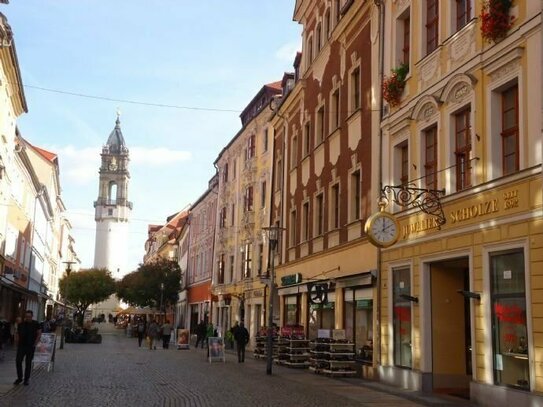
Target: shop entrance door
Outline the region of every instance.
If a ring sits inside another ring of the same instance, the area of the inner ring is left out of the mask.
[[[457,291],[469,291],[469,258],[459,258],[430,264],[431,302],[432,344],[432,381],[433,391],[463,397],[469,399],[469,385],[471,378],[471,337],[469,300]]]

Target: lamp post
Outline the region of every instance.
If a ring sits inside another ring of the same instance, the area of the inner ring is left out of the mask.
[[[163,300],[164,284],[162,281],[160,284],[161,295],[160,300],[160,307],[161,323],[164,323],[163,308]]]
[[[268,283],[269,285],[269,298],[268,315],[267,338],[267,359],[266,372],[269,376],[272,374],[273,350],[273,336],[274,332],[273,325],[273,300],[275,293],[275,281],[274,262],[277,245],[279,238],[279,233],[284,229],[278,226],[263,227],[263,234],[267,235],[270,251],[269,251],[271,258],[269,262],[270,264],[269,279]]]
[[[59,349],[64,349],[65,333],[66,310],[66,300],[64,297],[64,315],[62,319],[61,330],[61,334],[60,345]],[[71,265],[77,263],[74,261],[65,261],[67,262],[62,262],[67,265],[66,266],[66,270],[65,271],[67,276],[69,276],[72,270]]]

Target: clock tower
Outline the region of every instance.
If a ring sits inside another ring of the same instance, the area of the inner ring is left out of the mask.
[[[130,176],[128,169],[129,157],[129,151],[126,145],[121,131],[119,115],[117,115],[116,124],[101,152],[101,165],[99,171],[99,186],[98,197],[94,204],[95,212],[96,232],[94,268],[105,268],[109,270],[114,278],[120,278],[129,271],[126,269],[128,238],[129,231],[128,227],[133,203],[128,200],[128,188]]]

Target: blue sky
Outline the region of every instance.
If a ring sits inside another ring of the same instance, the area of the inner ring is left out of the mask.
[[[214,172],[213,162],[222,148],[240,128],[239,113],[264,84],[281,79],[284,71],[291,71],[295,52],[300,49],[301,26],[292,21],[294,0],[157,0],[14,0],[0,7],[13,29],[29,112],[20,118],[18,124],[23,136],[36,145],[57,153],[60,159],[62,194],[74,227],[73,232],[83,267],[92,267],[95,231],[93,204],[98,192],[99,153],[114,125],[117,107],[121,112],[122,130],[131,154],[131,180],[129,197],[134,203],[129,246],[128,270],[134,270],[142,259],[148,223],[164,223],[165,218],[193,202],[204,192],[208,181]],[[30,86],[112,98],[172,105],[224,109],[236,112],[217,112],[154,107],[77,97],[38,90]]]

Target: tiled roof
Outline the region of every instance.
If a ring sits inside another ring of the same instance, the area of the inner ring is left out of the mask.
[[[34,149],[47,160],[52,162],[57,158],[57,154],[51,152],[41,148],[37,147],[38,146],[33,146]]]

